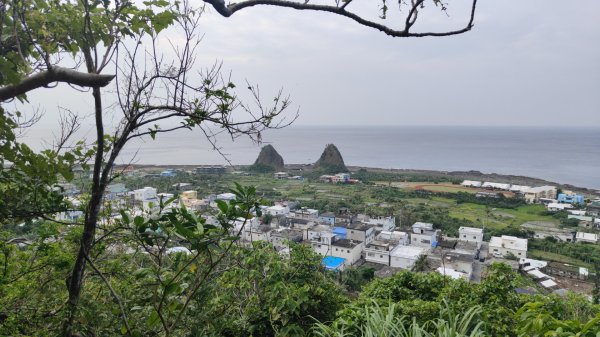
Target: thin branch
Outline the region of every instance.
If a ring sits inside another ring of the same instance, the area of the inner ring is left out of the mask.
[[[126,328],[128,335],[131,335],[131,329],[128,322],[127,315],[121,300],[117,293],[115,291],[110,284],[110,283],[106,278],[96,267],[87,254],[86,253],[85,258],[90,266],[102,280],[106,285],[115,300],[118,304],[121,312],[123,322]]]
[[[204,2],[212,5],[218,13],[225,17],[229,17],[238,11],[242,9],[259,5],[267,5],[288,8],[299,10],[310,10],[327,12],[346,17],[364,26],[378,30],[392,37],[416,37],[439,36],[447,36],[460,34],[468,31],[472,29],[474,16],[477,0],[473,0],[470,20],[464,28],[456,30],[443,32],[436,32],[414,33],[410,32],[406,29],[402,30],[396,30],[382,24],[371,21],[351,12],[346,11],[344,6],[339,7],[335,6],[312,4],[306,2],[300,3],[287,0],[250,0],[238,3],[233,3],[226,5],[224,0],[204,0]]]

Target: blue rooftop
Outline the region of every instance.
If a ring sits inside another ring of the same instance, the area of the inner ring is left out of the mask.
[[[325,256],[322,261],[322,265],[324,265],[326,269],[331,270],[336,270],[341,266],[342,266],[346,259],[338,257],[330,256]]]

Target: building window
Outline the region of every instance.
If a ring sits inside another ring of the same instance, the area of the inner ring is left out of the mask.
[[[423,240],[420,242],[428,244],[430,243],[430,240]]]
[[[338,248],[336,248],[336,251],[338,251]]]
[[[350,250],[347,250],[347,253],[350,253]]]
[[[383,255],[380,255],[380,258],[383,258]]]
[[[466,238],[466,234],[465,235],[464,233],[463,238]]]
[[[473,239],[476,239],[476,236],[473,236]]]

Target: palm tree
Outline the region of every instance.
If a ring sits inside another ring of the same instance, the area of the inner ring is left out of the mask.
[[[430,266],[429,261],[426,254],[422,254],[417,257],[417,258],[414,264],[411,269],[411,271],[416,272],[424,272],[430,270]]]

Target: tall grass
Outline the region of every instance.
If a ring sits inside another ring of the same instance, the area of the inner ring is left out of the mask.
[[[391,304],[386,307],[382,307],[375,303],[364,308],[366,320],[360,327],[360,335],[366,337],[481,337],[485,335],[481,329],[481,322],[475,324],[477,317],[482,310],[478,307],[474,307],[461,314],[457,313],[445,303],[439,318],[420,325],[414,318],[411,320],[404,316],[399,317],[395,313],[397,304]],[[347,331],[343,324],[330,326],[322,323],[317,323],[312,332],[313,336],[322,337],[347,337],[356,335]]]

